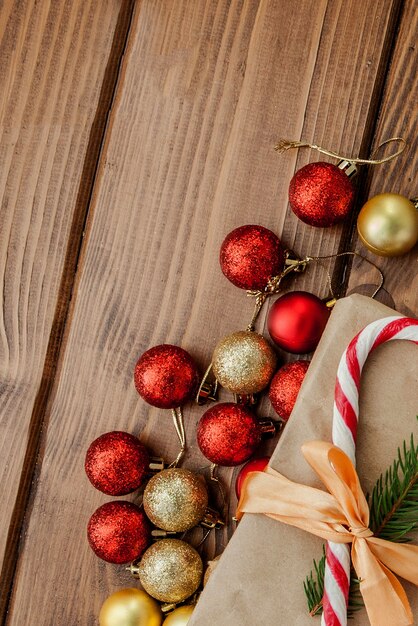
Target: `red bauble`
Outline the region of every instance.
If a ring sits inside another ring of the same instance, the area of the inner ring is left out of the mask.
[[[136,365],[134,377],[136,389],[143,399],[153,406],[168,409],[179,407],[192,399],[196,392],[199,382],[199,374],[196,365],[190,355],[183,349],[177,346],[167,344],[163,344],[150,349],[141,356]]]
[[[329,309],[318,297],[310,293],[301,291],[297,291],[288,293],[277,299],[271,308],[268,317],[268,330],[273,341],[280,347],[289,352],[299,354],[307,353],[315,350],[329,317]]]
[[[236,495],[239,500],[242,488],[245,478],[251,472],[259,471],[262,472],[269,463],[270,457],[265,456],[265,457],[256,458],[252,459],[245,464],[241,469],[238,474],[236,479],[235,486]]]
[[[234,403],[220,403],[206,411],[200,419],[197,432],[197,441],[202,454],[213,463],[224,466],[236,466],[246,461],[251,457],[261,440],[261,431],[258,421],[251,411],[245,407]]]
[[[348,176],[335,165],[323,161],[309,164],[297,171],[290,182],[289,191],[289,200],[291,208],[298,218],[309,225],[319,227],[327,227],[332,226],[343,221],[350,212],[354,197],[354,187]]]
[[[143,511],[132,503],[125,501],[116,501],[107,503],[98,508],[89,520],[87,531],[88,540],[92,549],[98,557],[108,562],[119,564],[134,560],[142,555],[151,542],[150,525]]]
[[[259,225],[246,225],[233,230],[223,241],[220,252],[220,263],[222,271],[227,278],[236,286],[247,290],[260,290],[265,287],[270,277],[278,275],[284,267],[284,252],[279,239],[273,232]]]
[[[113,431],[102,435],[92,442],[87,452],[85,462],[85,471],[90,481],[95,488],[108,495],[117,496],[125,495],[134,491],[142,484],[149,465],[149,455],[144,445],[135,437],[129,433],[118,431]]]
[[[287,421],[292,411],[298,395],[301,386],[309,366],[310,362],[306,360],[299,360],[286,364],[277,371],[272,380],[270,385],[269,396],[270,401],[275,411],[283,420]]]

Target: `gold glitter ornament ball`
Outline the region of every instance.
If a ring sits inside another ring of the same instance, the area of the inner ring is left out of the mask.
[[[187,605],[178,608],[169,614],[167,618],[163,621],[163,626],[186,626],[189,621],[194,609],[194,605]]]
[[[239,331],[223,338],[215,348],[213,356],[213,372],[219,382],[225,389],[238,394],[250,394],[259,392],[267,386],[275,371],[277,364],[277,358],[275,352],[263,336],[255,332],[247,331]]]
[[[162,471],[153,476],[147,484],[143,497],[143,503],[146,514],[153,524],[161,529],[176,532],[183,532],[195,526],[203,519],[208,503],[208,493],[204,481],[197,475],[187,469],[171,468]]]
[[[134,588],[129,588],[118,591],[109,596],[105,601],[102,606],[99,617],[99,622],[100,626],[162,626],[163,615],[157,602],[144,591]]]
[[[138,568],[138,573],[142,586],[151,596],[162,602],[178,603],[183,601],[194,593],[200,585],[203,571],[203,563],[197,551],[185,542],[177,539],[164,539],[156,542],[143,555]]]
[[[384,193],[375,196],[366,202],[359,214],[357,222],[357,228],[361,240],[368,249],[379,256],[397,256],[407,253],[416,243],[418,239],[418,212],[413,202],[401,195],[392,193]]]

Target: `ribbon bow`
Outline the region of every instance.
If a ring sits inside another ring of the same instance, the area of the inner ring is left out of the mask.
[[[261,513],[279,521],[295,526],[327,540],[339,543],[352,543],[351,556],[353,565],[360,581],[360,588],[371,626],[406,626],[413,623],[413,616],[405,591],[394,573],[418,586],[418,546],[396,543],[374,537],[369,527],[369,509],[355,469],[350,459],[340,448],[322,441],[314,441],[301,446],[304,456],[327,488],[329,493],[291,481],[271,468],[267,468],[265,472],[252,472],[245,480],[237,512],[238,519],[245,513]]]

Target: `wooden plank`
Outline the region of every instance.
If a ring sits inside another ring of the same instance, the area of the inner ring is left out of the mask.
[[[0,425],[0,478],[2,486],[2,512],[0,530],[0,566],[2,570],[0,589],[0,623],[4,612],[15,567],[22,521],[32,479],[46,403],[55,371],[91,189],[117,72],[121,46],[114,34],[122,15],[120,1],[107,0],[99,5],[92,0],[81,3],[66,1],[42,2],[10,1],[1,3],[0,16],[0,186],[2,193],[0,220],[0,287],[2,306],[0,312],[0,378],[1,382]]]
[[[394,136],[402,136],[408,141],[408,149],[399,158],[385,165],[370,168],[368,184],[358,208],[370,197],[383,192],[399,193],[409,198],[418,196],[416,179],[418,147],[418,122],[416,111],[418,88],[416,77],[418,73],[418,57],[416,47],[416,34],[418,26],[418,6],[413,0],[408,0],[405,4],[398,36],[389,73],[386,81],[384,98],[381,107],[375,142],[375,147],[386,138]],[[406,315],[418,316],[418,299],[417,246],[406,256],[385,259],[368,252],[358,239],[355,231],[353,244],[360,251],[367,254],[382,270],[385,276],[385,289],[377,298]],[[366,292],[376,281],[376,275],[363,263],[355,262],[350,275],[349,289]]]
[[[268,0],[203,2],[144,0],[137,6],[118,94],[109,126],[83,249],[66,343],[48,412],[49,424],[40,461],[40,473],[32,494],[31,514],[19,562],[8,625],[19,626],[42,606],[44,623],[94,624],[103,599],[111,591],[133,583],[123,567],[109,566],[92,555],[85,538],[86,523],[93,510],[108,498],[93,490],[84,475],[83,462],[88,444],[101,433],[116,428],[139,433],[152,450],[171,459],[178,449],[169,415],[146,406],[136,395],[132,381],[135,360],[146,348],[161,342],[180,343],[194,355],[203,371],[218,338],[246,324],[252,307],[243,294],[225,281],[218,266],[218,248],[226,233],[236,226],[257,221],[279,232],[284,228],[285,243],[301,251],[326,253],[338,248],[341,230],[321,231],[310,229],[286,215],[288,183],[293,173],[310,155],[277,157],[272,148],[278,136],[312,139],[355,153],[370,140],[368,116],[375,108],[382,77],[380,64],[394,30],[398,3],[366,1],[304,2],[296,12],[292,3]],[[208,466],[194,445],[195,426],[203,409],[187,407],[185,417],[190,450],[185,464],[190,467]],[[222,551],[233,525],[206,542],[205,555]],[[318,274],[312,271],[301,284],[319,293]],[[230,485],[233,471],[222,471],[223,480]]]

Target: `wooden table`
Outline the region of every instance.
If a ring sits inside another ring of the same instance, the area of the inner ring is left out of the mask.
[[[322,157],[308,150],[277,155],[272,148],[278,138],[305,139],[351,155],[367,155],[382,139],[399,134],[408,139],[409,151],[387,165],[362,170],[357,183],[357,211],[368,197],[385,190],[416,196],[417,99],[416,62],[417,3],[412,0],[157,0],[4,0],[0,5],[1,147],[0,151],[2,203],[0,229],[1,440],[0,471],[2,492],[0,536],[1,580],[0,622],[9,626],[84,626],[96,624],[101,603],[110,592],[133,583],[125,568],[108,565],[96,558],[87,545],[85,527],[90,514],[108,498],[93,489],[84,475],[83,461],[88,444],[103,431],[120,429],[139,434],[155,453],[171,458],[178,446],[167,414],[148,408],[135,391],[131,377],[136,359],[147,347],[164,342],[178,343],[190,351],[204,370],[217,339],[247,323],[252,304],[222,276],[218,263],[218,249],[225,235],[239,224],[260,223],[280,234],[285,244],[301,254],[328,254],[362,248],[357,240],[354,217],[340,228],[314,229],[297,220],[288,207],[287,186],[296,168]],[[381,299],[406,314],[418,314],[417,249],[401,259],[375,259],[387,277]],[[339,291],[371,292],[377,277],[366,264],[347,261],[329,265]],[[310,290],[321,297],[327,295],[325,268],[313,267],[286,287]],[[191,449],[185,465],[195,469],[205,464],[194,442],[195,426],[203,410],[188,406],[184,414]],[[220,553],[233,530],[233,523],[204,544],[207,557]],[[233,485],[237,470],[221,470],[223,481]],[[236,502],[231,498],[229,518]],[[260,412],[272,411],[265,403]]]

